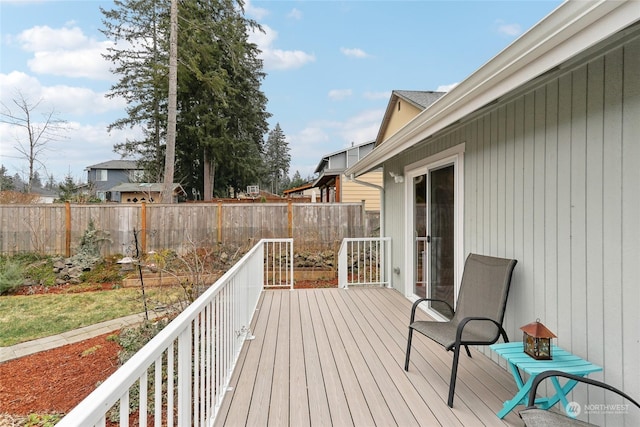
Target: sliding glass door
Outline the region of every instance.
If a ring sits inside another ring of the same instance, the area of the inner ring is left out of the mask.
[[[455,188],[455,162],[441,164],[429,165],[413,174],[412,190],[413,205],[414,255],[414,280],[413,293],[418,297],[425,297],[441,299],[453,306],[455,295],[455,230],[456,216],[455,203],[456,199]],[[430,305],[431,309],[448,318],[452,315],[445,304],[435,302]]]

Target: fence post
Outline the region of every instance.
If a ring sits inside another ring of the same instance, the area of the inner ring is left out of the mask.
[[[141,209],[140,213],[141,217],[141,250],[143,254],[147,254],[147,225],[146,206],[146,202],[141,202]]]
[[[218,200],[218,211],[217,232],[217,241],[218,243],[222,243],[222,202]]]
[[[71,256],[71,212],[70,203],[68,200],[65,204],[65,255],[67,258]]]

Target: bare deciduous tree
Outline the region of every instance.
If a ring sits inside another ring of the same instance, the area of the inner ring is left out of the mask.
[[[33,181],[37,171],[42,167],[46,173],[46,166],[42,159],[43,154],[49,147],[49,143],[63,138],[62,133],[68,130],[66,121],[57,118],[57,112],[54,107],[42,113],[42,120],[37,120],[34,116],[43,102],[43,98],[33,103],[18,90],[17,96],[12,100],[15,107],[11,108],[1,102],[0,121],[22,129],[15,137],[17,143],[14,147],[28,163],[28,177],[25,189],[30,192]]]

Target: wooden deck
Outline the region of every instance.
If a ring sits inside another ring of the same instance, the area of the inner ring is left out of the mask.
[[[452,354],[419,334],[415,334],[409,373],[403,370],[410,302],[394,290],[378,288],[370,289],[345,289],[281,290],[264,292],[253,325],[255,339],[246,343],[232,379],[232,389],[227,394],[216,422],[218,426],[460,426],[524,425],[515,412],[500,420],[496,415],[504,401],[515,395],[516,387],[510,374],[473,348],[472,359],[461,353],[454,409],[446,405]]]

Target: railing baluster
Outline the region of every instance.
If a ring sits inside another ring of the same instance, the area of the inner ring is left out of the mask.
[[[162,364],[163,357],[162,354],[155,360],[154,397],[154,427],[160,427],[162,424]]]
[[[172,341],[169,346],[167,353],[167,375],[168,379],[167,384],[167,418],[166,422],[168,427],[173,427],[174,423],[174,392],[175,394],[174,385],[174,342]]]
[[[139,380],[139,396],[140,401],[139,406],[139,419],[138,423],[139,427],[147,427],[147,414],[148,388],[148,384],[147,371],[145,370],[141,376]]]
[[[154,426],[212,425],[225,395],[236,362],[244,342],[251,334],[251,322],[263,288],[267,285],[293,287],[293,239],[263,239],[194,302],[116,372],[58,423],[58,427],[106,425],[106,409],[120,403],[120,426],[129,425],[129,389],[138,386],[140,390],[139,426],[148,425],[149,374],[153,366]],[[163,385],[164,372],[166,379]]]
[[[129,427],[129,390],[127,390],[125,394],[121,397],[120,401],[120,405],[119,414],[120,421],[119,425],[122,427]]]

